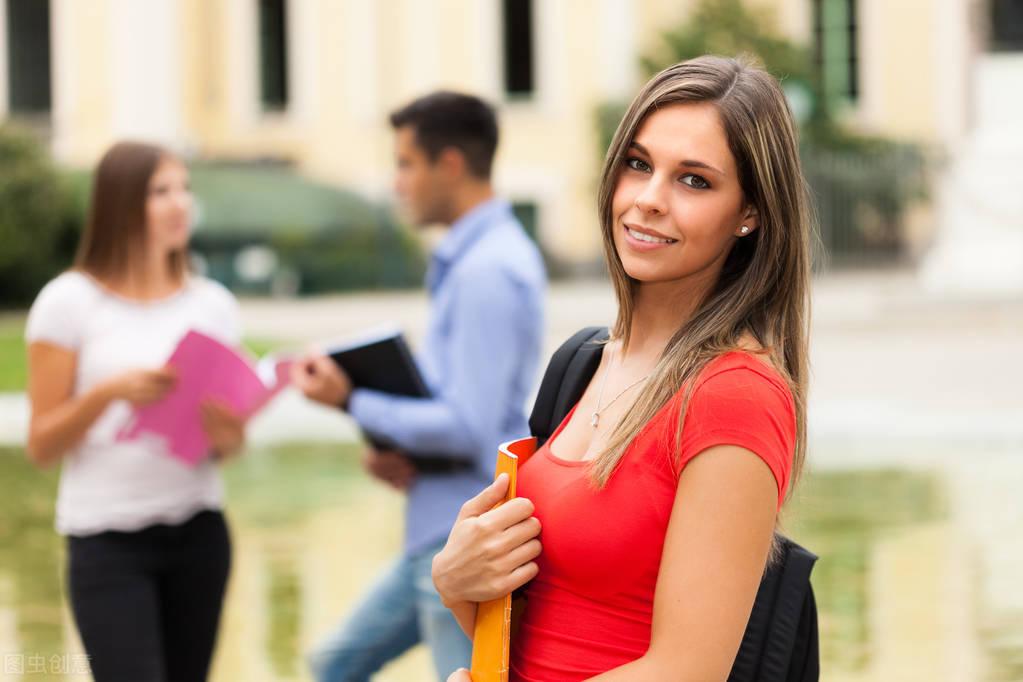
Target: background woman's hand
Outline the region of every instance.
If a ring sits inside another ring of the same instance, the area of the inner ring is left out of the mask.
[[[229,456],[238,452],[244,444],[246,419],[233,411],[230,407],[218,401],[208,400],[201,405],[201,415],[203,428],[211,443],[213,451],[221,457]]]
[[[153,403],[161,399],[173,388],[176,378],[175,372],[170,366],[153,370],[132,370],[119,375],[112,379],[108,387],[112,398],[128,401],[135,406],[141,406]]]
[[[533,578],[539,570],[534,560],[542,551],[538,538],[541,523],[533,516],[534,506],[527,498],[516,498],[494,509],[505,496],[508,485],[508,475],[502,474],[491,485],[463,505],[443,550],[434,558],[432,575],[443,602],[450,607],[463,602],[481,602],[507,595]]]
[[[446,682],[473,682],[469,671],[463,668],[460,668],[450,675]]]

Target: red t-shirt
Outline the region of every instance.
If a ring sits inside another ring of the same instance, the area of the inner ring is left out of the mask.
[[[775,370],[747,353],[731,352],[713,360],[699,377],[684,422],[680,459],[676,462],[673,453],[682,391],[666,404],[632,442],[605,488],[596,491],[589,481],[585,462],[559,459],[546,444],[524,464],[518,478],[518,494],[533,501],[542,529],[543,554],[538,558],[539,574],[528,586],[528,601],[517,636],[512,641],[510,680],[514,682],[566,682],[586,679],[641,657],[649,648],[655,588],[663,547],[681,470],[691,459],[714,445],[741,445],[766,461],[777,481],[779,509],[787,490],[796,439],[796,421],[793,399],[785,382]],[[553,442],[571,417],[570,413],[548,442]]]

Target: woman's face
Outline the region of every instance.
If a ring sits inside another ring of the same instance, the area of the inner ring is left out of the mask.
[[[670,282],[715,282],[736,237],[743,237],[742,226],[748,227],[747,236],[757,228],[755,212],[745,205],[735,161],[729,147],[716,107],[709,103],[673,104],[653,111],[640,126],[630,146],[612,198],[613,240],[627,275],[643,283]]]
[[[159,163],[149,182],[146,201],[147,241],[150,246],[161,252],[179,251],[186,247],[190,234],[193,200],[190,188],[188,171],[179,160],[168,157]]]

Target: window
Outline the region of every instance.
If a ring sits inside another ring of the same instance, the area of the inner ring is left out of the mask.
[[[9,93],[8,110],[13,114],[37,115],[49,113],[51,108],[50,16],[50,0],[7,0],[7,60]]]
[[[990,34],[990,49],[997,52],[1018,51],[1023,51],[1023,3],[1018,0],[992,0],[990,6],[991,29]]]
[[[504,88],[508,96],[514,98],[531,96],[535,90],[534,62],[533,7],[532,0],[502,0],[503,22]]]
[[[853,103],[858,99],[860,86],[859,79],[857,0],[813,0],[814,51],[815,63],[820,81],[820,90],[829,106]]]
[[[534,241],[538,241],[539,213],[539,209],[536,203],[529,201],[517,201],[512,204],[512,211],[527,233]]]
[[[260,91],[261,103],[264,111],[281,111],[287,108],[288,102],[286,0],[259,0],[259,25]]]

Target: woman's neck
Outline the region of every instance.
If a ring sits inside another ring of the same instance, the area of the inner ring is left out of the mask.
[[[713,282],[677,282],[638,283],[633,298],[633,306],[629,342],[626,355],[646,356],[653,355],[659,358],[671,338],[693,315],[711,288]]]
[[[164,298],[172,294],[182,286],[182,278],[174,273],[171,268],[167,253],[158,254],[146,253],[144,257],[136,261],[123,273],[110,279],[106,283],[109,288],[126,297],[143,301]]]

